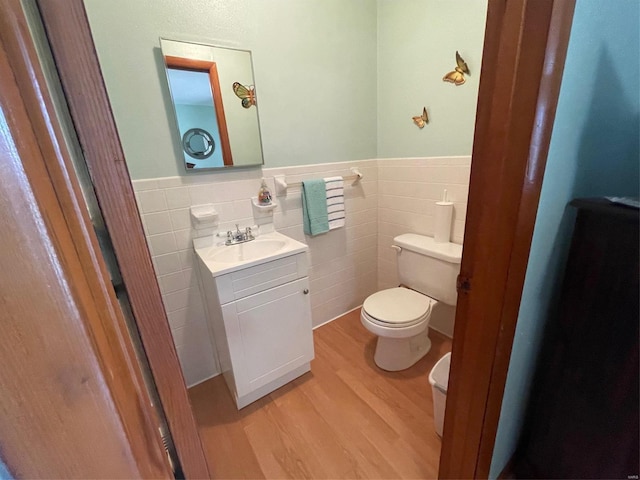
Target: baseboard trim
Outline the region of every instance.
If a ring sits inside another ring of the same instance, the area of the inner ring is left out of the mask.
[[[429,329],[438,333],[450,339],[453,339],[453,336],[448,333],[446,333],[441,330],[430,325],[429,324]]]
[[[206,381],[216,377],[220,375],[221,373],[222,372],[218,372],[208,377],[198,381],[192,384],[188,385],[187,384],[187,389],[194,387]]]
[[[330,323],[356,310],[361,308],[362,305],[360,305],[347,311],[322,323],[312,328],[314,330]]]

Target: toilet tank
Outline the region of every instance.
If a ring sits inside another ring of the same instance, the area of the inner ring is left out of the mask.
[[[448,305],[456,305],[457,300],[456,281],[459,272],[462,253],[462,245],[450,243],[436,243],[432,237],[415,234],[403,234],[394,238],[394,245],[400,248],[397,255],[397,264],[400,283]]]

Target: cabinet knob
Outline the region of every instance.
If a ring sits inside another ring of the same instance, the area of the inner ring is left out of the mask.
[[[305,295],[309,293],[309,290],[308,289],[304,289],[303,292]]]

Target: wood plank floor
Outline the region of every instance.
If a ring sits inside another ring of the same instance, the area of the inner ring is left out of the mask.
[[[431,387],[428,383],[428,374],[436,361],[451,349],[451,340],[435,332],[431,331],[432,348],[426,356],[410,369],[400,372],[385,372],[376,367],[373,360],[376,339],[361,324],[356,310],[314,331],[315,355],[310,372],[241,410],[237,409],[221,375],[190,389],[189,393],[213,478],[289,478],[293,479],[350,478],[437,478],[441,441],[434,431]]]

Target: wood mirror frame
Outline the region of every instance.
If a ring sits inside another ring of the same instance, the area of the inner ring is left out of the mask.
[[[224,109],[222,101],[221,91],[217,67],[215,62],[191,59],[173,56],[164,56],[165,64],[167,69],[171,68],[181,70],[207,73],[209,77],[215,112],[217,119],[224,166],[232,166],[233,162]],[[171,91],[171,86],[169,81],[169,87]],[[176,122],[178,122],[176,112]]]

